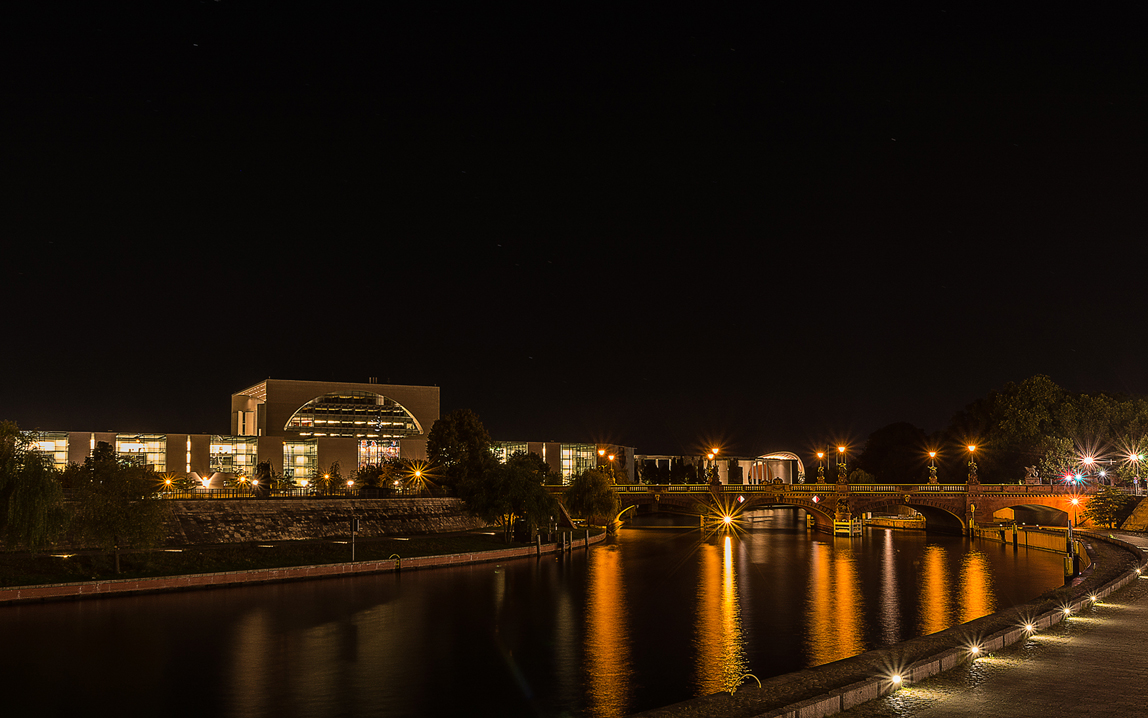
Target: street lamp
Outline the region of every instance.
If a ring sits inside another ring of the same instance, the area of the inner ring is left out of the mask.
[[[928,454],[930,458],[929,471],[929,483],[934,484],[938,483],[937,472],[935,461],[937,455],[937,451],[929,451]]]
[[[975,451],[977,450],[977,446],[973,444],[970,444],[966,447],[969,452],[969,458],[968,465],[969,469],[968,476],[968,483],[978,483],[977,476],[977,465],[975,461]]]
[[[1079,499],[1075,497],[1071,499],[1071,504],[1074,510],[1073,519],[1073,525],[1074,527],[1078,524],[1077,517],[1077,510],[1079,503]]]
[[[837,462],[838,483],[847,483],[847,462],[846,447],[842,445],[837,447]]]
[[[818,460],[817,483],[821,484],[825,483],[824,470],[824,460],[826,455],[824,451],[819,451],[816,453]]]

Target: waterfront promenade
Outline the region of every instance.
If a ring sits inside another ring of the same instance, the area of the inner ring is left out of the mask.
[[[1142,578],[1073,617],[1001,651],[839,714],[856,718],[977,716],[981,718],[1046,718],[1057,715],[1071,715],[1077,718],[1148,715],[1148,663],[1143,656],[1148,640],[1148,580]],[[1117,538],[1148,549],[1148,539],[1143,535],[1112,532]]]

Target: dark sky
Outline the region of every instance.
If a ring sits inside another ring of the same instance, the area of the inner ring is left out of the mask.
[[[663,3],[303,3],[223,1],[141,4],[29,3],[4,44],[5,134],[0,292],[8,316],[0,363],[0,415],[28,428],[226,432],[230,393],[266,377],[439,385],[444,411],[471,407],[497,439],[612,440],[650,453],[685,451],[716,441],[734,451],[807,450],[830,439],[862,443],[871,430],[900,419],[937,430],[962,406],[1007,382],[1044,372],[1069,390],[1147,393],[1144,283],[1148,50],[1144,6],[1134,3],[974,11],[941,3],[896,11],[815,3],[745,3],[672,9]]]

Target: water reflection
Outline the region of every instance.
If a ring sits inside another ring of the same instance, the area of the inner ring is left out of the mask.
[[[951,607],[948,570],[946,566],[947,556],[945,548],[935,544],[929,544],[924,549],[921,561],[920,582],[920,597],[918,610],[919,620],[919,635],[926,635],[944,630],[951,625]]]
[[[810,554],[810,567],[805,616],[807,625],[806,642],[811,666],[820,665],[852,656],[865,651],[863,611],[864,601],[860,589],[858,573],[851,540],[835,538],[832,545],[819,541],[813,543]]]
[[[585,667],[588,679],[588,700],[590,715],[600,718],[625,715],[629,712],[629,693],[632,671],[629,655],[630,644],[625,594],[622,575],[622,553],[619,546],[610,546],[589,552],[587,604]]]
[[[746,671],[763,679],[941,629],[1035,596],[1062,583],[1062,563],[1056,554],[973,544],[967,538],[869,530],[865,538],[835,539],[810,533],[796,520],[700,543],[697,528],[624,530],[612,547],[601,545],[569,555],[382,575],[202,592],[7,607],[0,612],[0,675],[4,675],[6,715],[75,716],[97,704],[120,705],[123,718],[150,715],[161,704],[174,716],[309,718],[342,715],[418,718],[422,716],[603,718],[656,708],[704,693],[726,690]]]
[[[977,549],[971,547],[963,559],[959,579],[961,597],[959,623],[970,621],[995,611],[995,597],[992,586],[991,570],[984,553]]]
[[[881,562],[880,624],[882,633],[881,640],[884,645],[891,645],[901,641],[901,625],[896,564],[896,551],[893,541],[893,531],[887,529],[884,533],[884,539],[881,552]]]
[[[733,560],[733,538],[727,535],[719,538],[720,549],[716,546],[707,544],[700,547],[701,576],[698,583],[695,637],[696,666],[695,681],[697,696],[735,689],[741,677],[747,672],[741,625],[741,620]]]

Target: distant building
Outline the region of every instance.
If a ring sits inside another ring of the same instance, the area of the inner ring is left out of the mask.
[[[59,469],[71,462],[82,463],[100,441],[110,444],[122,458],[152,466],[156,472],[210,477],[215,474],[250,476],[258,463],[269,460],[274,470],[293,480],[311,479],[337,461],[347,475],[360,466],[393,457],[425,460],[427,432],[439,417],[439,387],[362,383],[326,382],[267,379],[231,395],[231,435],[56,431],[38,432],[37,447],[50,455]]]
[[[554,472],[562,475],[564,483],[568,483],[586,470],[601,467],[613,470],[618,483],[629,484],[636,483],[635,458],[635,448],[610,444],[503,441],[494,441],[491,445],[496,457],[503,463],[514,453],[534,453],[542,458]]]
[[[646,454],[637,456],[639,478],[645,483],[651,483],[650,478],[658,478],[660,483],[669,483],[686,472],[699,476],[705,476],[708,470],[716,468],[719,482],[724,485],[756,485],[772,483],[777,480],[787,484],[804,483],[806,479],[804,466],[797,454],[790,452],[774,452],[754,457],[720,456],[711,459],[706,455],[658,455]]]

